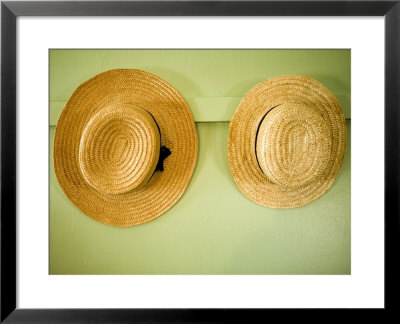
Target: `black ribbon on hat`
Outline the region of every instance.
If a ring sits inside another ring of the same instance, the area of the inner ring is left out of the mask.
[[[161,145],[161,132],[158,124],[156,120],[152,114],[148,111],[147,111],[153,119],[158,129],[160,136],[160,150],[159,159],[158,161],[154,172],[153,175],[158,171],[162,172],[163,170],[164,172],[164,161],[168,156],[172,154],[172,153],[168,147]]]
[[[160,172],[164,171],[164,168],[163,163],[166,158],[171,154],[171,151],[165,146],[161,146],[160,150],[159,159],[154,172],[160,171]]]

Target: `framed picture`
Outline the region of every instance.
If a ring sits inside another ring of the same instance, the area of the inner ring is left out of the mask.
[[[234,322],[265,315],[272,309],[309,309],[347,309],[375,309],[378,317],[396,309],[395,293],[399,279],[392,262],[399,246],[398,168],[399,162],[399,111],[400,1],[129,1],[123,2],[2,1],[1,9],[1,322]]]

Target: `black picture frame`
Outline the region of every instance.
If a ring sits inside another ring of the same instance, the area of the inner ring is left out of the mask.
[[[90,322],[113,323],[172,322],[176,323],[223,322],[233,322],[252,323],[257,317],[267,321],[266,313],[281,313],[288,310],[254,309],[89,309],[24,309],[16,308],[16,162],[16,126],[16,19],[20,16],[384,16],[385,24],[385,190],[385,309],[365,310],[346,310],[369,318],[385,316],[396,311],[398,307],[399,274],[396,260],[399,256],[400,208],[399,184],[400,178],[400,136],[400,0],[394,1],[126,1],[122,2],[100,1],[81,2],[41,1],[17,2],[7,1],[1,2],[1,192],[1,305],[0,321],[7,323],[86,323]],[[336,316],[333,310],[292,310],[297,316],[310,318],[310,312],[329,312],[330,316]]]

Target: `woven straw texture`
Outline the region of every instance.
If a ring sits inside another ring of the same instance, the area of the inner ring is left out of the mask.
[[[346,124],[343,112],[337,99],[328,89],[315,80],[302,76],[282,76],[259,83],[246,94],[240,103],[230,123],[228,146],[228,154],[230,171],[238,187],[246,197],[260,205],[273,208],[295,208],[310,203],[325,193],[331,186],[343,163],[346,147]]]
[[[83,213],[100,222],[123,227],[145,223],[161,215],[174,205],[185,191],[195,168],[198,148],[195,124],[189,108],[180,94],[170,85],[155,75],[143,71],[131,69],[119,69],[105,72],[94,77],[77,88],[65,106],[58,121],[55,133],[53,158],[56,177],[65,194]],[[163,162],[164,170],[154,172],[159,158],[161,144],[172,152]]]

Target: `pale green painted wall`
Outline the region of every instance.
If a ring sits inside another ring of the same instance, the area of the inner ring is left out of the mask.
[[[50,56],[50,274],[350,274],[350,50],[121,50],[51,50]],[[172,84],[188,102],[194,114],[199,138],[199,152],[198,161],[192,180],[180,201],[165,214],[146,224],[123,229],[98,223],[83,214],[66,198],[55,177],[52,162],[52,147],[55,125],[62,107],[77,86],[96,74],[112,68],[139,68],[156,74]],[[229,120],[241,97],[255,84],[265,79],[284,74],[300,74],[312,77],[326,85],[340,99],[347,119],[348,142],[344,165],[331,189],[315,202],[297,209],[279,210],[260,207],[243,196],[236,186],[229,172],[227,156],[227,143]]]

